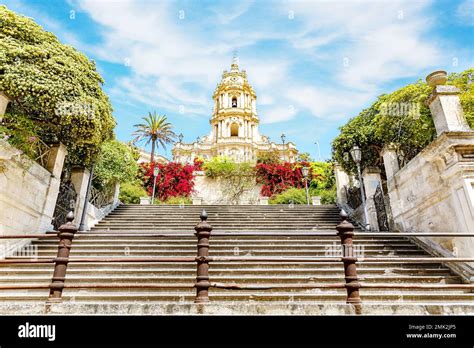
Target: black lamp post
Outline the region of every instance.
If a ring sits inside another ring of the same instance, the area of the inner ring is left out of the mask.
[[[182,143],[182,141],[184,137],[182,133],[180,133],[178,137],[179,143]]]
[[[309,168],[307,166],[303,166],[305,167],[302,167],[302,173],[304,178],[305,184],[306,197],[307,205],[309,205],[309,197],[308,184]]]
[[[153,190],[151,202],[152,206],[154,204],[154,200],[156,187],[156,180],[157,176],[159,173],[159,167],[155,166],[153,170]]]
[[[365,195],[362,178],[360,165],[361,159],[361,150],[357,145],[352,148],[350,152],[353,159],[357,166],[358,176],[359,181],[360,185],[361,198],[364,211],[364,214],[366,222],[366,230],[370,230],[370,226],[369,222],[367,209]]]
[[[284,133],[282,133],[281,137],[283,145],[283,161],[285,161],[285,141],[286,137]]]

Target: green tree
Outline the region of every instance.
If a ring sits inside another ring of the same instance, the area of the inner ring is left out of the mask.
[[[140,197],[147,197],[148,195],[147,191],[143,187],[139,181],[134,182],[127,182],[121,185],[120,190],[119,198],[122,203],[129,204],[136,204],[140,203]]]
[[[108,98],[101,88],[104,81],[96,69],[95,63],[69,45],[61,44],[54,34],[47,32],[32,20],[8,10],[6,6],[0,6],[0,90],[12,100],[7,111],[12,115],[26,116],[38,126],[38,133],[45,142],[63,142],[68,148],[67,161],[72,164],[87,165],[92,162],[98,153],[102,142],[112,137],[115,123],[112,113],[112,108]]]
[[[167,121],[167,117],[164,115],[157,115],[155,111],[152,115],[151,111],[147,117],[143,117],[144,123],[133,125],[138,129],[133,133],[131,134],[135,136],[133,143],[144,141],[146,146],[151,142],[152,147],[151,150],[151,162],[154,162],[155,149],[159,143],[165,150],[167,144],[173,143],[177,135],[172,130],[173,126]]]
[[[96,180],[104,186],[114,183],[123,183],[132,182],[136,177],[139,168],[134,155],[133,149],[127,145],[117,140],[113,140],[102,143],[101,151],[94,169],[94,175]]]
[[[307,152],[303,152],[305,153],[298,153],[296,161],[299,162],[311,162],[312,160],[310,154]]]
[[[340,128],[340,135],[335,138],[332,144],[333,150],[333,158],[342,165],[345,171],[349,173],[356,173],[355,165],[350,156],[350,151],[355,144],[363,149],[361,167],[377,166],[384,172],[381,151],[384,145],[392,143],[397,145],[402,165],[414,157],[436,137],[436,132],[430,111],[425,102],[433,89],[424,82],[420,80],[414,83],[403,87],[389,94],[379,96],[377,101]],[[461,90],[460,98],[464,113],[470,127],[474,129],[474,88],[472,82],[474,73],[474,69],[469,69],[463,72],[450,74],[447,83],[457,86]]]

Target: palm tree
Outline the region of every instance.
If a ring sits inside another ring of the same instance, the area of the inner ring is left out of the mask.
[[[133,144],[134,143],[146,140],[145,146],[151,142],[152,146],[151,153],[151,162],[154,162],[155,147],[159,144],[166,150],[166,144],[174,143],[174,139],[176,138],[176,134],[172,130],[173,126],[167,121],[167,117],[164,115],[157,115],[155,111],[153,114],[149,112],[148,116],[142,118],[144,121],[144,123],[134,125],[137,129],[131,134],[135,136],[133,140]]]

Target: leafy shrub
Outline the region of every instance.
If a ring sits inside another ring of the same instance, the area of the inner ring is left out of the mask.
[[[202,166],[205,172],[205,175],[212,178],[226,178],[234,176],[254,176],[254,171],[253,166],[249,163],[237,163],[233,162],[230,158],[218,156],[213,158],[209,161],[205,162]]]
[[[5,139],[14,147],[22,151],[27,156],[33,159],[35,158],[37,145],[40,139],[38,135],[38,127],[27,117],[20,115],[14,116],[10,114],[5,114],[3,117],[2,124],[0,124],[0,137]]]
[[[147,192],[139,182],[134,183],[128,182],[121,184],[119,197],[120,201],[126,204],[136,204],[140,203],[140,197],[147,197]]]
[[[280,163],[280,155],[278,151],[279,150],[270,150],[272,151],[268,151],[262,152],[257,154],[257,163],[271,164],[272,163]]]
[[[269,204],[288,204],[292,203],[297,204],[307,204],[306,194],[305,189],[295,188],[291,188],[281,193],[274,196],[273,198],[269,199]]]
[[[180,204],[188,205],[192,204],[192,200],[190,197],[182,196],[178,196],[176,197],[170,197],[164,201],[159,200],[155,200],[154,203],[155,204],[160,205],[164,204],[173,205],[182,205]]]
[[[205,162],[202,166],[207,176],[216,179],[216,182],[221,186],[221,190],[227,201],[233,204],[238,204],[241,197],[245,192],[251,189],[255,186],[255,171],[253,165],[249,163],[236,163],[226,157],[215,157],[209,161]]]
[[[322,192],[320,194],[321,198],[321,203],[324,204],[335,204],[336,202],[336,189],[334,186],[334,188],[327,190],[320,191]]]
[[[117,140],[110,140],[102,144],[99,158],[94,170],[95,179],[105,185],[118,182],[121,183],[129,182],[135,179],[138,169],[133,149],[127,145]]]

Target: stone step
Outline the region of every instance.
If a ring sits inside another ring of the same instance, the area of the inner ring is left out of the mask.
[[[84,301],[100,302],[105,301],[109,302],[132,301],[168,301],[177,302],[194,301],[195,295],[195,289],[178,289],[174,290],[168,289],[117,289],[113,291],[109,289],[80,290],[65,288],[63,295],[63,301],[79,302]],[[210,301],[272,301],[313,301],[317,302],[336,301],[344,304],[347,294],[345,289],[319,289],[300,291],[280,290],[241,290],[235,291],[231,290],[211,289],[209,293]],[[387,301],[399,303],[424,301],[445,303],[450,301],[472,305],[474,298],[474,294],[457,291],[447,291],[440,289],[434,289],[427,292],[426,289],[404,291],[400,290],[372,289],[365,289],[361,296],[362,302],[380,302],[387,303]],[[19,290],[13,291],[0,291],[0,301],[24,301],[33,300],[46,301],[49,293],[47,289],[25,291]]]
[[[237,243],[233,244],[223,243],[212,243],[209,250],[234,250],[236,247],[239,250],[276,250],[281,249],[298,251],[303,249],[310,250],[326,250],[329,248],[333,250],[338,248],[341,249],[340,243],[327,243],[297,244],[273,244],[265,245],[264,243],[258,244],[245,244]],[[145,244],[115,243],[73,243],[72,248],[76,250],[103,249],[114,250],[122,250],[125,248],[132,250],[157,250],[161,249],[174,250],[189,250],[196,251],[197,247],[191,244],[186,245],[164,244],[155,242]],[[415,245],[407,243],[401,244],[396,245],[392,244],[358,244],[355,246],[361,250],[393,250],[397,248],[408,250],[419,250]],[[41,250],[57,250],[59,243],[41,243]]]
[[[318,236],[310,235],[306,236],[300,235],[295,236],[277,235],[221,235],[211,235],[211,242],[214,243],[294,243],[306,243],[336,242],[340,243],[339,237],[335,236]],[[74,238],[73,243],[82,241],[95,242],[137,242],[146,243],[151,242],[187,244],[195,245],[197,241],[196,237],[191,234],[184,236],[168,235],[156,237],[157,236],[123,236],[119,234],[102,235],[98,234],[91,235],[91,232],[78,232]],[[408,239],[401,237],[389,237],[379,238],[363,236],[355,239],[354,243],[407,243]],[[59,241],[56,238],[37,239],[35,242],[48,242]]]
[[[248,261],[239,263],[233,262],[223,262],[215,261],[210,264],[210,268],[237,270],[243,268],[268,270],[269,271],[275,268],[301,269],[315,270],[322,269],[341,269],[343,266],[341,262],[332,261],[315,263],[299,261],[291,262],[278,262]],[[139,267],[145,269],[167,268],[182,269],[196,269],[196,263],[173,262],[171,265],[169,262],[158,262],[139,264],[135,262],[122,262],[118,263],[102,262],[92,262],[88,263],[74,262],[68,264],[68,270],[82,267],[92,269],[113,268],[134,269]],[[369,269],[378,269],[382,268],[388,270],[400,268],[405,269],[422,269],[445,270],[448,268],[436,263],[405,263],[401,261],[400,262],[380,263],[359,263],[357,268],[358,270]],[[15,269],[21,270],[28,269],[54,269],[53,263],[45,264],[35,263],[37,264],[5,264],[1,265],[0,269],[10,270]]]
[[[71,248],[71,257],[78,257],[97,256],[95,257],[108,256],[128,257],[147,256],[162,257],[185,256],[194,257],[197,253],[193,250],[167,250],[145,249],[124,249],[110,250]],[[305,257],[309,256],[318,257],[337,257],[341,255],[338,251],[328,252],[322,248],[316,249],[286,250],[276,249],[277,250],[260,249],[262,250],[241,248],[237,252],[231,248],[212,250],[211,256],[264,256]],[[354,250],[354,255],[359,256],[368,257],[372,256],[377,257],[381,256],[406,257],[420,257],[427,256],[418,249],[414,248],[412,249],[371,250],[365,250],[361,252]],[[55,257],[57,253],[57,248],[44,249],[40,248],[36,253],[39,258],[44,257]],[[7,259],[24,258],[24,256],[18,256],[12,255]]]
[[[94,270],[100,270],[100,276],[121,276],[125,277],[134,276],[154,277],[159,275],[188,276],[193,278],[197,275],[195,269],[182,269],[172,268],[152,269],[148,268],[144,269],[122,269],[118,268],[114,269],[88,268],[72,268],[68,270],[67,276],[68,281],[72,276],[88,277],[94,274]],[[210,269],[211,276],[227,276],[231,277],[244,276],[262,277],[277,276],[309,276],[314,277],[339,275],[343,274],[342,269],[318,270],[296,269],[249,269],[243,268],[235,270],[223,269]],[[360,277],[370,276],[373,277],[395,277],[441,277],[444,279],[460,279],[456,276],[452,276],[448,269],[444,270],[430,270],[424,271],[423,269],[415,270],[398,269],[392,270],[377,269],[373,270],[365,269],[359,272]],[[0,271],[1,280],[5,280],[9,277],[21,277],[27,279],[33,279],[29,277],[41,277],[50,280],[54,269],[30,269],[22,271],[19,275],[18,270],[10,270]]]
[[[92,315],[210,315],[348,315],[355,315],[354,308],[349,304],[328,301],[321,303],[310,301],[299,301],[290,302],[286,301],[258,302],[254,301],[226,302],[214,301],[203,307],[190,302],[167,302],[163,301],[145,302],[128,302],[124,301],[118,304],[109,302],[93,303],[82,302],[76,303],[68,302],[48,305],[48,314],[65,315],[81,314]],[[439,302],[406,303],[388,304],[374,301],[370,303],[364,303],[361,314],[382,315],[474,315],[474,305],[451,302],[447,305]],[[13,305],[0,303],[0,314],[15,312],[19,315],[32,315],[45,315],[45,305],[40,302],[31,302],[26,301]]]
[[[344,273],[342,270],[339,274],[329,275],[309,276],[288,274],[268,275],[258,275],[258,277],[251,275],[220,275],[210,271],[211,282],[237,283],[269,284],[302,283],[300,284],[313,283],[335,283],[344,281]],[[89,283],[94,284],[111,282],[124,284],[133,283],[147,284],[178,283],[183,282],[194,283],[196,277],[192,274],[178,276],[165,273],[163,274],[156,274],[152,277],[135,275],[104,275],[106,274],[92,275],[90,271],[88,274],[68,274],[67,280],[67,284],[84,283]],[[383,276],[360,275],[358,280],[371,283],[376,282],[409,284],[428,283],[451,284],[456,283],[460,281],[460,277],[454,276],[415,276],[411,275]],[[13,284],[32,284],[41,282],[46,283],[50,282],[50,277],[36,275],[36,276],[29,275],[28,277],[15,275],[17,276],[3,276],[0,280],[0,285]]]
[[[89,246],[128,246],[132,245],[138,247],[145,246],[163,246],[177,248],[196,248],[197,239],[187,241],[179,240],[164,240],[150,238],[149,240],[101,239],[89,239],[75,238],[72,245]],[[339,241],[335,239],[307,240],[296,241],[290,240],[272,240],[268,241],[264,240],[214,240],[211,236],[211,247],[233,247],[241,245],[248,247],[290,247],[315,246],[340,245]],[[384,242],[376,241],[357,241],[357,246],[372,247],[403,247],[412,246],[417,247],[405,240],[389,241]],[[42,247],[53,246],[57,247],[58,243],[58,239],[41,240],[32,242]]]
[[[195,257],[197,240],[193,231],[202,209],[208,211],[208,221],[214,228],[211,238],[211,256],[227,256],[326,257],[331,250],[339,256],[340,241],[336,234],[335,226],[339,223],[339,212],[336,206],[222,206],[161,206],[121,205],[88,232],[77,232],[70,251],[73,258],[88,257],[125,257],[176,256]],[[137,284],[147,286],[175,283],[186,286],[195,284],[196,264],[181,262],[171,263],[163,262],[77,263],[73,262],[68,265],[66,284],[116,284],[126,288],[106,289],[64,289],[64,305],[83,306],[93,309],[123,306],[153,305],[168,306],[184,304],[193,305],[195,288],[152,288],[132,289],[125,286]],[[344,269],[341,261],[310,262],[296,261],[267,262],[263,261],[217,262],[211,262],[209,271],[211,282],[234,283],[250,286],[278,284],[344,283]],[[210,288],[210,302],[234,307],[254,303],[268,308],[272,304],[283,306],[293,303],[319,304],[345,306],[346,289],[317,289],[285,288],[266,290],[231,290]],[[439,263],[408,263],[400,262],[358,263],[357,269],[360,280],[365,283],[415,284],[461,284],[461,278]],[[410,304],[420,306],[458,306],[463,310],[472,307],[474,312],[474,291],[461,289],[369,289],[361,288],[362,303],[406,306]],[[354,245],[368,257],[430,257],[406,238],[395,234],[386,237],[355,236]],[[51,263],[41,264],[0,264],[0,285],[21,285],[42,284],[49,285],[54,267]],[[0,313],[7,312],[10,305],[43,306],[48,297],[49,289],[13,290],[0,290]],[[37,248],[39,258],[55,258],[59,240],[53,238],[32,241]],[[333,236],[318,236],[317,233],[329,233]],[[255,232],[269,235],[251,235]],[[224,232],[236,232],[226,236]],[[9,259],[24,258],[20,256]]]

